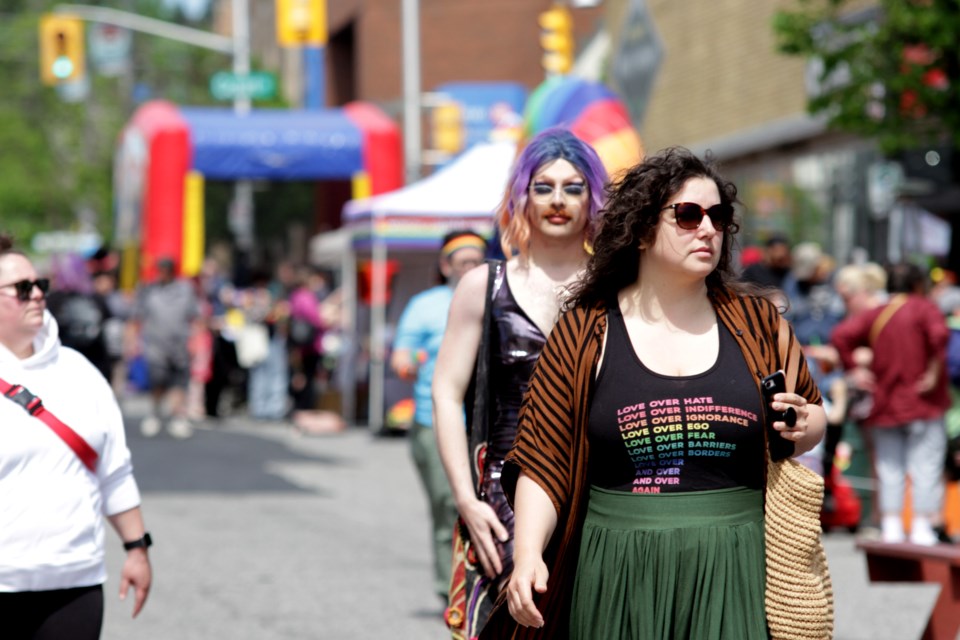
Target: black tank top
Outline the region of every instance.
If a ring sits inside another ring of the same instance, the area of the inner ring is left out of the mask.
[[[491,416],[487,453],[488,464],[505,458],[512,446],[516,435],[519,410],[530,381],[535,364],[546,342],[546,338],[538,327],[516,302],[506,277],[506,265],[504,265],[501,282],[495,282],[492,311],[490,372],[488,382]]]
[[[629,337],[619,307],[608,310],[608,328],[601,369],[596,382],[589,415],[590,471],[591,483],[603,488],[636,493],[661,493],[695,491],[735,487],[762,488],[763,464],[762,403],[757,385],[734,338],[723,324],[719,322],[719,354],[713,366],[701,374],[680,377],[660,375],[646,368],[637,356]]]

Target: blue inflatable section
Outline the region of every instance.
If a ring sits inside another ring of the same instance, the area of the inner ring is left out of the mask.
[[[340,110],[257,110],[240,117],[228,109],[184,107],[179,111],[189,126],[193,150],[192,168],[202,173],[208,179],[232,180],[239,176],[255,179],[291,180],[348,179],[363,168],[362,150],[364,141],[362,131]]]

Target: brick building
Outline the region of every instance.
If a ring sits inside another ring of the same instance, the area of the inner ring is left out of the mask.
[[[459,81],[518,81],[531,89],[544,79],[540,58],[538,14],[554,4],[549,0],[420,0],[421,87],[426,92],[443,83]],[[327,106],[336,106],[352,100],[374,101],[399,120],[402,108],[401,0],[327,0],[329,41],[327,47]],[[250,0],[252,49],[268,68],[280,70],[287,99],[295,105],[299,100],[302,66],[297,52],[276,47],[274,35],[274,0]],[[585,42],[600,29],[603,12],[599,7],[572,10],[578,42]],[[216,11],[216,31],[230,33],[230,2],[221,0]]]
[[[758,242],[773,231],[786,232],[792,241],[819,241],[841,264],[851,259],[860,247],[876,260],[897,259],[932,248],[926,243],[903,241],[909,226],[923,223],[945,224],[908,203],[893,208],[868,196],[877,175],[890,168],[870,141],[826,130],[824,121],[805,112],[808,95],[818,90],[815,72],[804,60],[777,54],[772,19],[779,8],[796,8],[797,0],[605,0],[605,23],[611,42],[612,82],[633,107],[630,82],[617,77],[617,63],[625,53],[624,44],[638,29],[660,44],[660,60],[650,88],[640,98],[644,106],[635,123],[648,151],[679,144],[701,153],[709,150],[722,161],[726,173],[739,185],[746,208],[742,243]],[[919,203],[948,220],[960,205],[943,197]],[[872,19],[871,2],[854,2],[851,9],[864,20]],[[892,201],[894,193],[880,193]]]
[[[814,240],[822,243],[842,264],[861,246],[875,259],[897,258],[916,247],[904,247],[899,239],[912,213],[877,205],[867,197],[872,175],[886,166],[871,142],[827,130],[823,121],[806,114],[807,92],[818,90],[805,61],[776,53],[772,20],[776,9],[795,6],[795,0],[605,0],[599,8],[573,10],[579,51],[596,42],[607,43],[606,55],[596,55],[592,75],[610,83],[631,104],[636,126],[648,151],[679,144],[717,156],[737,183],[746,206],[743,242],[758,242],[774,231],[786,232],[793,241]],[[549,0],[420,0],[421,86],[425,92],[450,81],[517,81],[532,89],[542,80],[537,14],[553,5]],[[373,101],[399,122],[402,118],[401,0],[328,0],[327,105],[334,106],[356,99]],[[273,0],[251,0],[253,47],[267,68],[280,69],[289,102],[298,103],[303,70],[298,53],[274,45]],[[948,217],[958,205],[943,197],[929,206],[935,213]],[[629,40],[639,38],[655,45],[656,53],[629,48]],[[623,63],[636,59],[635,82],[622,76]],[[221,3],[221,18],[229,13],[228,3]],[[854,3],[867,12],[871,2]]]

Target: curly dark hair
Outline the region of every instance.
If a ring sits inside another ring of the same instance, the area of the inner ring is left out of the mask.
[[[592,255],[580,280],[571,287],[567,307],[606,305],[614,303],[619,292],[638,279],[642,243],[649,244],[654,241],[664,204],[692,178],[712,179],[717,185],[722,203],[732,206],[738,202],[736,185],[721,176],[712,157],[701,159],[685,148],[672,146],[646,158],[623,174],[617,181],[608,186],[606,206],[602,212]],[[739,225],[733,223],[724,234],[718,266],[706,279],[708,291],[712,293],[722,288],[736,287],[737,278],[732,257],[733,236],[739,231]]]

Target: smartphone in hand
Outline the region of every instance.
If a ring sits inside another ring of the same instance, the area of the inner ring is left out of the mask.
[[[771,423],[779,421],[785,422],[788,427],[795,426],[797,417],[795,410],[791,407],[783,411],[776,411],[770,408],[770,404],[777,393],[786,393],[786,387],[785,374],[781,369],[761,379],[761,387],[766,404],[765,409]]]

